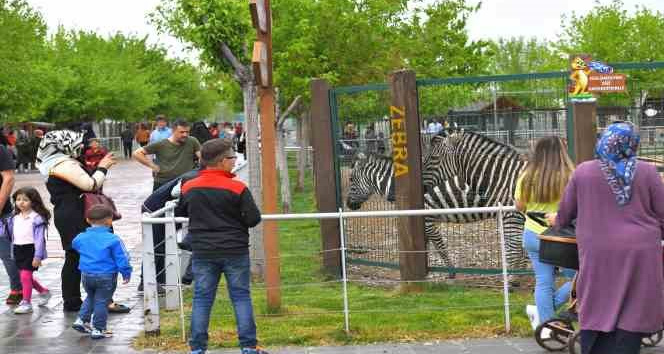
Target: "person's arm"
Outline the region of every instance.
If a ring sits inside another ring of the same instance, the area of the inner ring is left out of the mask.
[[[14,173],[13,169],[11,170],[6,170],[0,171],[0,175],[2,176],[2,184],[0,188],[0,213],[1,213],[6,203],[8,203],[11,192],[14,186],[15,180]]]
[[[653,166],[649,174],[649,187],[650,203],[651,209],[660,222],[660,227],[662,231],[662,235],[664,236],[664,184],[659,174]]]
[[[515,187],[514,198],[515,202],[515,206],[518,211],[522,213],[526,213],[527,205],[526,201],[522,200],[522,187],[523,175],[521,175],[517,180]]]
[[[559,229],[570,225],[573,220],[576,219],[578,207],[577,201],[576,171],[575,171],[569,181],[565,189],[563,196],[559,205],[559,209],[553,220],[553,215],[548,215],[549,222],[554,221],[552,225]]]
[[[44,221],[40,218],[36,223],[33,228],[34,247],[35,249],[34,258],[41,260],[45,259],[46,251],[45,236],[47,225]]]
[[[241,212],[242,222],[248,227],[253,227],[260,223],[261,219],[261,215],[260,211],[257,206],[249,189],[245,187],[244,191],[240,194],[241,208]]]
[[[123,284],[127,284],[131,278],[132,268],[129,262],[129,255],[121,239],[116,235],[117,239],[112,246],[112,254],[119,271],[123,278]]]
[[[91,176],[83,169],[79,162],[75,160],[68,160],[61,163],[52,168],[50,175],[66,181],[84,191],[91,192],[99,189],[103,185],[109,165],[108,164],[108,158],[105,157],[100,163],[98,168]]]
[[[136,161],[149,168],[155,173],[158,173],[160,169],[158,165],[153,162],[147,155],[154,153],[154,144],[151,144],[144,147],[140,147],[133,152],[132,156]]]

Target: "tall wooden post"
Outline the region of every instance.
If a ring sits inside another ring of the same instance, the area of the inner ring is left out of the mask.
[[[597,140],[597,129],[596,106],[596,102],[572,102],[571,105],[572,125],[571,123],[572,132],[571,136],[573,140],[570,145],[572,149],[573,155],[572,156],[577,165],[584,161],[593,160],[595,153],[595,148]]]
[[[261,180],[263,196],[263,212],[267,214],[277,214],[277,187],[275,137],[275,110],[274,89],[272,83],[272,56],[271,19],[270,0],[250,0],[250,8],[253,24],[257,31],[257,40],[254,44],[254,48],[252,60],[256,82],[259,88],[259,113],[260,111],[262,173]],[[264,221],[263,228],[265,256],[265,279],[267,290],[267,306],[271,311],[278,310],[281,304],[280,281],[280,265],[278,227],[275,221]]]
[[[422,182],[420,124],[418,109],[418,99],[415,72],[411,70],[401,70],[392,74],[390,78],[392,101],[390,108],[391,122],[391,135],[394,167],[395,195],[398,209],[423,209],[423,186]],[[427,272],[427,258],[423,216],[399,217],[400,271],[402,281],[415,281],[424,280]],[[404,283],[403,290],[421,290],[421,283]]]
[[[332,126],[330,114],[329,85],[325,79],[314,79],[311,84],[312,99],[311,132],[311,143],[314,151],[314,181],[317,206],[319,212],[337,212],[336,198],[337,186],[337,181],[335,177],[334,152],[334,142],[332,136]],[[340,275],[341,267],[340,238],[339,222],[335,219],[322,219],[320,223],[320,228],[323,254],[322,263],[323,270],[334,275]]]

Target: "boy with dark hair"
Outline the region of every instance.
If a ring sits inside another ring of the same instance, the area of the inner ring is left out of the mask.
[[[261,221],[261,215],[247,186],[235,179],[235,175],[231,172],[235,164],[236,155],[232,148],[232,141],[228,139],[213,139],[202,145],[201,155],[205,170],[201,170],[196,178],[183,182],[179,206],[189,217],[189,233],[191,237],[193,271],[194,275],[194,292],[191,322],[191,334],[190,345],[192,354],[202,354],[207,350],[210,313],[215,299],[221,274],[225,275],[229,295],[235,311],[238,335],[242,354],[268,354],[263,349],[257,346],[256,329],[250,292],[251,283],[248,228],[256,226]]]
[[[76,330],[83,333],[90,333],[91,339],[99,339],[112,336],[112,332],[107,328],[108,304],[117,286],[117,273],[122,274],[124,285],[129,282],[132,270],[129,260],[129,256],[121,239],[110,231],[113,214],[111,209],[103,205],[95,205],[86,213],[86,220],[91,226],[73,240],[71,247],[80,254],[79,268],[81,272],[83,286],[87,294],[86,298],[82,306],[78,317],[72,326]],[[94,321],[92,326],[90,325],[91,317],[94,312]]]

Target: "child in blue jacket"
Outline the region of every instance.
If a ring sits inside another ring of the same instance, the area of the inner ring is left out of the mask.
[[[86,219],[91,226],[77,236],[72,243],[72,248],[80,254],[79,269],[81,273],[83,286],[87,294],[86,298],[80,310],[79,316],[72,326],[76,330],[83,333],[90,333],[91,339],[99,339],[112,336],[112,332],[107,328],[108,304],[117,286],[117,272],[123,276],[123,284],[127,284],[130,280],[132,269],[129,263],[129,256],[121,239],[110,231],[113,214],[111,209],[103,205],[95,205],[87,212]],[[91,318],[94,312],[92,327],[90,324]]]

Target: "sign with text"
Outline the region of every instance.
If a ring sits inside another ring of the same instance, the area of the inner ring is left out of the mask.
[[[399,177],[408,173],[407,154],[407,137],[405,127],[405,107],[401,106],[400,107],[390,106],[391,126],[391,138],[393,150],[392,155],[394,166],[394,178]]]
[[[595,93],[626,92],[626,74],[613,74],[615,73],[608,74],[590,73],[588,80],[588,92]]]

